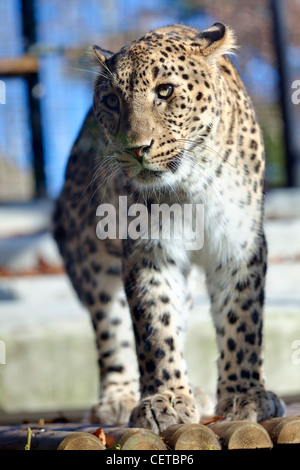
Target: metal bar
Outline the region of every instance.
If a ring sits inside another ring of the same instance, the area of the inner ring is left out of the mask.
[[[293,187],[297,186],[297,148],[296,137],[293,124],[294,119],[293,114],[291,98],[291,81],[289,77],[287,59],[287,30],[285,22],[285,13],[284,2],[281,0],[271,0],[270,4],[273,17],[274,38],[277,58],[279,77],[280,75],[280,101],[284,126],[284,140],[286,156],[286,171],[287,187]]]
[[[39,81],[38,73],[28,74],[25,78],[27,84],[28,94],[28,99],[30,114],[30,123],[32,136],[33,158],[33,162],[35,181],[35,194],[37,198],[46,197],[46,188],[45,167],[42,134],[42,127],[40,106],[39,97],[34,92],[34,88],[38,85]],[[29,50],[30,46],[34,45],[36,41],[35,12],[34,9],[35,4],[34,0],[22,0],[22,19],[23,33],[25,41],[25,48],[26,52]]]
[[[13,77],[22,76],[33,73],[37,73],[38,69],[38,61],[36,57],[28,55],[24,55],[17,58],[6,58],[0,59],[0,77]]]

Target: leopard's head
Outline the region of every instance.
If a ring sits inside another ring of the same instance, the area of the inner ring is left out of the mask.
[[[172,183],[179,180],[190,171],[197,162],[197,152],[209,134],[215,129],[220,117],[221,102],[218,85],[220,72],[218,66],[219,57],[233,50],[235,46],[233,32],[221,23],[216,23],[210,29],[200,32],[196,29],[180,25],[174,25],[154,30],[123,48],[117,53],[112,53],[94,46],[93,51],[99,74],[96,80],[94,90],[94,112],[113,152],[113,157],[127,177],[132,178],[136,184],[147,186],[159,186]]]

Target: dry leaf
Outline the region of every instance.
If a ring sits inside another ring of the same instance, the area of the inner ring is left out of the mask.
[[[103,430],[104,429],[100,427],[92,434],[94,435],[101,440],[101,441],[105,446],[106,444],[106,438],[105,434]]]

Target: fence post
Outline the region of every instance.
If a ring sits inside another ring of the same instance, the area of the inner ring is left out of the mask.
[[[29,74],[25,76],[28,89],[28,98],[30,113],[30,123],[32,136],[33,156],[34,160],[33,164],[34,168],[35,184],[35,192],[36,197],[46,197],[46,186],[45,171],[44,156],[42,136],[42,129],[40,105],[39,98],[33,94],[34,87],[39,83],[38,73],[34,74]],[[22,0],[22,19],[23,33],[25,40],[25,47],[27,52],[30,48],[30,46],[34,45],[36,41],[35,12],[34,7],[35,3],[34,0]]]
[[[293,187],[297,186],[297,174],[298,154],[294,121],[295,118],[292,107],[293,106],[291,97],[292,93],[291,82],[288,71],[287,54],[287,30],[285,22],[285,6],[283,0],[271,0],[270,4],[273,17],[274,39],[276,51],[279,75],[280,77],[280,100],[284,125],[284,140],[286,155],[286,163],[287,187]]]

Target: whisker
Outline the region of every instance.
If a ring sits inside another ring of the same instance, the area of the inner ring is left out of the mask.
[[[96,75],[100,75],[98,74],[100,73],[92,70],[82,68],[70,67],[69,68],[70,70],[74,70],[79,71],[91,73]]]
[[[204,149],[208,150],[213,153],[220,158],[224,158],[214,149],[201,140],[199,142],[191,141],[190,142],[197,146],[198,146]],[[228,163],[230,164],[229,161]]]
[[[99,63],[100,67],[104,68],[109,74],[111,76],[113,76],[105,61],[103,63],[97,55],[96,58]],[[109,77],[110,76],[106,77],[109,78]]]
[[[92,178],[87,185],[81,197],[86,193],[89,188],[91,192],[89,200],[89,206],[92,200],[102,184],[102,190],[101,203],[105,196],[108,187],[110,183],[120,170],[119,166],[115,162],[112,156],[107,156],[105,157],[101,157],[101,159],[92,170],[93,174]],[[96,187],[94,191],[93,189],[96,183]]]
[[[92,195],[91,197],[91,201],[92,199],[99,189],[101,185],[102,186],[101,191],[102,194],[101,195],[100,204],[102,204],[105,199],[107,189],[109,186],[114,177],[116,176],[119,170],[117,169],[113,172],[112,172],[106,180],[104,185],[102,185],[103,181],[102,181],[97,185],[96,189]]]
[[[97,162],[95,166],[91,169],[87,176],[87,178],[89,182],[86,186],[81,195],[80,199],[82,199],[84,196],[87,190],[94,184],[96,175],[100,171],[101,167],[103,167],[106,162],[105,159],[108,157],[100,157],[100,161]],[[99,157],[97,157],[93,160],[97,161]],[[91,180],[90,178],[91,176]]]
[[[208,151],[213,153],[221,159],[222,159],[222,161],[230,166],[235,169],[237,165],[238,166],[240,167],[240,166],[239,162],[236,162],[236,166],[227,160],[224,160],[224,156],[223,158],[216,150],[212,148],[202,141],[194,141],[190,139],[177,139],[178,142],[189,143],[191,143],[197,147],[200,147],[201,149],[208,150]],[[193,152],[193,150],[191,149],[185,149],[183,150]],[[226,151],[228,150],[227,148]]]
[[[113,75],[112,72],[111,72],[106,63],[107,62],[101,62],[101,64],[109,74],[112,78]]]

